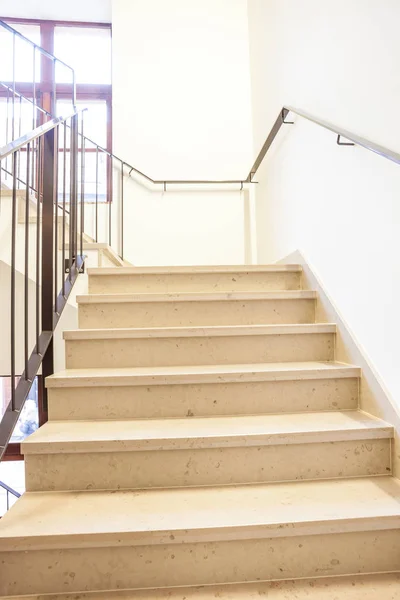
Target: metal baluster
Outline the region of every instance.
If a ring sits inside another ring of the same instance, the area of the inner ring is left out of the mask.
[[[15,84],[15,56],[16,52],[15,37],[15,33],[13,33],[13,51],[12,64],[13,82],[12,91],[13,89],[12,102],[12,140],[14,140],[15,129],[15,91],[16,93]]]
[[[121,216],[121,231],[120,233],[121,237],[121,257],[123,260],[124,256],[124,164],[122,161],[121,166],[121,208],[120,212]]]
[[[96,186],[95,190],[96,194],[95,215],[95,241],[97,244],[98,240],[98,185],[99,163],[99,148],[100,147],[96,146]]]
[[[28,365],[28,347],[29,341],[28,337],[29,331],[29,316],[28,312],[29,308],[29,213],[30,191],[28,183],[26,185],[25,210],[25,254],[24,277],[24,325],[25,329],[24,334],[24,362],[25,366],[24,370],[25,374],[25,379],[29,380]],[[29,182],[30,174],[30,152],[31,146],[28,142],[26,151],[27,155],[26,172],[26,181]]]
[[[36,299],[36,343],[37,353],[40,354],[39,344],[40,328],[40,228],[41,206],[42,184],[42,142],[43,138],[39,138],[37,146],[37,191],[37,214],[36,237]]]
[[[7,95],[6,106],[7,110],[6,127],[6,144],[10,143],[9,142],[9,101],[10,91],[8,86],[7,89]],[[7,156],[6,159],[5,166],[7,172],[8,170],[8,165],[9,161]],[[7,180],[8,179],[7,174],[6,175],[5,179]]]
[[[108,226],[109,224],[108,243],[111,248],[111,242],[112,238],[111,233],[111,228],[112,222],[111,224],[112,219],[111,200],[112,199],[108,198],[108,222],[109,220]],[[112,164],[113,158],[110,158],[111,163],[111,167],[110,171],[107,175],[112,177]]]
[[[16,262],[16,226],[17,204],[17,182],[16,178],[17,168],[17,152],[12,153],[12,173],[13,179],[12,202],[11,256],[11,407],[13,412],[15,409],[15,304],[16,288],[15,284]]]
[[[84,127],[84,111],[81,114],[81,195],[81,212],[80,217],[81,221],[80,226],[80,256],[83,257],[83,242],[84,220],[84,214],[85,178],[85,150]]]
[[[54,212],[54,285],[54,310],[58,315],[58,308],[57,304],[58,300],[58,168],[59,146],[59,125],[55,129],[55,145],[54,154],[55,152],[54,160],[55,164],[54,181],[53,203],[55,203]]]
[[[62,266],[63,272],[65,269],[65,249],[66,227],[66,158],[67,130],[67,126],[65,121],[64,123],[63,154],[63,200],[62,204],[63,208],[62,223]],[[63,273],[62,280],[62,294],[65,299],[65,278]]]
[[[20,95],[19,98],[19,114],[18,133],[18,137],[21,137],[22,131],[22,95]],[[19,151],[18,156],[18,188],[20,188],[20,173],[21,159],[21,155]]]

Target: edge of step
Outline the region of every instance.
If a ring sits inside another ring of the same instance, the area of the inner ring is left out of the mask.
[[[400,571],[396,572],[346,575],[300,579],[287,579],[251,582],[156,588],[143,588],[90,592],[68,592],[52,594],[1,597],[0,600],[78,600],[135,600],[214,600],[218,597],[222,600],[259,600],[260,596],[274,600],[400,600]]]
[[[123,491],[47,492],[26,492],[0,521],[0,552],[32,550],[114,546],[193,543],[330,534],[400,529],[400,481],[390,476],[377,476],[368,478],[291,482],[254,485]]]
[[[63,331],[63,340],[116,339],[157,338],[206,337],[222,337],[241,336],[307,334],[315,334],[336,333],[336,323],[313,323],[311,324],[292,324],[254,325],[215,326],[177,327],[133,328],[105,329],[83,329]]]
[[[180,274],[213,273],[229,273],[268,272],[302,272],[302,266],[298,264],[289,264],[285,265],[279,264],[271,265],[226,265],[204,266],[180,266],[170,267],[172,266],[123,267],[118,270],[118,275],[123,275]],[[93,267],[87,269],[88,275],[105,276],[117,274],[112,268],[104,267]]]
[[[189,292],[171,293],[129,293],[125,294],[121,293],[109,294],[87,294],[77,296],[76,301],[79,304],[96,304],[119,303],[150,302],[179,302],[218,301],[273,300],[290,300],[317,299],[317,291],[293,290],[287,291],[271,291],[249,292],[213,292],[193,293]]]
[[[359,410],[343,411],[275,414],[271,415],[241,416],[158,419],[92,420],[68,421],[50,421],[45,424],[22,443],[23,455],[52,454],[122,452],[178,450],[191,450],[240,447],[288,445],[389,439],[393,437],[394,429],[392,425]]]
[[[338,362],[328,362],[273,363],[240,365],[223,365],[167,367],[100,368],[78,369],[69,369],[58,372],[46,378],[45,382],[47,388],[112,386],[155,385],[214,383],[243,383],[255,381],[276,381],[341,378],[361,378],[361,367]]]

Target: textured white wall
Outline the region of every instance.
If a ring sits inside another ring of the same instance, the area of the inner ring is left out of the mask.
[[[335,135],[296,117],[296,125],[283,128],[258,176],[257,197],[258,250],[260,262],[276,261],[299,248],[317,271],[325,287],[375,366],[396,402],[400,405],[400,381],[398,375],[398,340],[400,336],[398,302],[400,288],[400,167],[360,148],[336,146]],[[400,73],[398,69],[400,6],[397,0],[376,0],[366,3],[361,0],[327,0],[322,3],[315,0],[249,0],[249,26],[255,149],[259,149],[283,104],[293,105],[400,153],[400,125],[396,115],[400,99]]]
[[[117,155],[156,179],[236,179],[245,177],[252,160],[251,110],[248,43],[247,4],[246,0],[124,0],[112,0],[113,51],[113,127],[114,149]],[[133,183],[126,188],[124,218],[126,225],[126,257],[136,264],[207,264],[244,262],[244,198],[237,192],[185,192],[149,193]]]

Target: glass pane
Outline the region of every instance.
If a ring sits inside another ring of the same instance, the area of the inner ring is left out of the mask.
[[[111,30],[107,28],[77,27],[68,27],[56,26],[55,31],[54,50],[55,56],[63,61],[74,69],[77,83],[86,83],[111,84]],[[70,75],[57,64],[56,71],[56,81],[60,83],[67,83],[71,82]]]
[[[36,377],[30,391],[12,435],[10,442],[19,442],[38,429],[38,381]],[[11,377],[0,377],[0,419],[6,410],[11,400]]]
[[[106,147],[107,141],[107,106],[105,100],[97,100],[89,101],[77,100],[76,104],[78,110],[87,109],[84,114],[84,136],[92,140],[97,144],[103,147]],[[59,100],[57,103],[57,115],[67,115],[71,113],[71,104],[70,100]],[[79,124],[79,131],[81,131],[81,124]]]
[[[15,35],[15,82],[32,82],[34,77],[37,82],[40,78],[40,57],[39,52],[35,52],[32,45]],[[0,64],[0,81],[13,82],[13,34],[7,30],[0,28],[0,48],[1,56],[5,57]],[[11,26],[36,44],[40,46],[40,27],[37,25],[26,25],[9,23]],[[35,68],[34,65],[34,55],[35,57]]]
[[[17,96],[14,97],[14,108],[13,105],[13,96],[11,92],[8,97],[0,97],[0,146],[5,145],[11,141],[30,131],[35,128],[38,124],[39,111],[34,108],[33,104]]]

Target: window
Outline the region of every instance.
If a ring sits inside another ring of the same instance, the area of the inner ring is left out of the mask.
[[[70,66],[75,70],[77,108],[89,108],[84,117],[84,135],[108,150],[112,152],[112,129],[111,116],[112,102],[111,79],[111,25],[105,24],[56,22],[52,21],[18,22],[18,20],[5,19],[12,27]],[[16,38],[15,87],[17,92],[32,100],[34,95],[37,102],[45,111],[60,116],[68,116],[72,110],[72,79],[70,69],[58,63],[54,70],[51,61],[35,51],[35,67],[33,63],[33,49],[28,43]],[[31,129],[40,122],[40,115],[36,112],[37,119],[34,124],[32,104],[15,96],[12,103],[12,93],[0,84],[0,116],[2,116],[0,127],[1,145],[19,137],[20,133]],[[89,202],[96,198],[96,169],[99,177],[97,192],[97,200],[102,201],[111,200],[112,189],[111,180],[111,163],[105,154],[99,152],[97,158],[95,148],[87,144],[85,158],[86,175],[91,176],[85,194],[85,200]],[[3,56],[12,56],[13,39],[12,33],[0,28],[0,50]],[[0,63],[0,81],[12,81],[13,70],[11,59]],[[14,110],[14,125],[12,116]],[[54,104],[54,90],[56,99]]]
[[[56,26],[54,34],[54,52],[55,56],[74,68],[77,83],[86,84],[111,84],[111,29],[88,27],[72,27]],[[56,81],[62,83],[66,83],[70,82],[70,75],[62,65],[57,65],[56,72]]]

